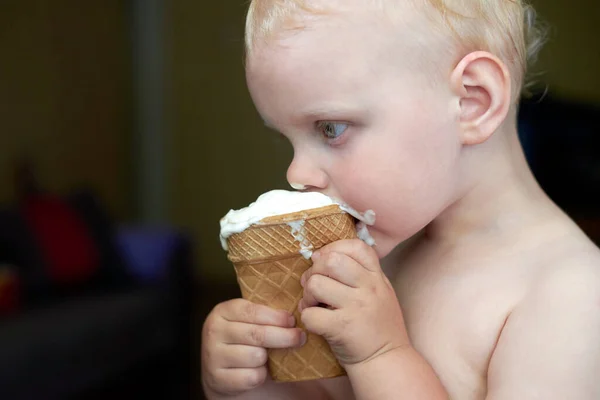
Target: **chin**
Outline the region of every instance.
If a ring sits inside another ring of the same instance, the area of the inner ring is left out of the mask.
[[[394,250],[395,246],[385,245],[380,245],[376,243],[373,247],[377,255],[380,260],[386,257]]]
[[[369,229],[371,235],[375,241],[375,245],[373,247],[379,259],[383,259],[392,253],[401,245],[407,241],[412,236],[393,237],[383,234],[379,231],[370,226]]]
[[[390,250],[386,249],[382,249],[381,247],[376,244],[376,245],[372,246],[375,251],[377,255],[380,260],[386,257],[390,252]]]
[[[375,241],[375,245],[373,245],[373,249],[374,249],[379,259],[386,257],[395,247],[390,239],[380,234],[377,230],[373,229],[373,227],[369,227],[369,231],[371,235]]]

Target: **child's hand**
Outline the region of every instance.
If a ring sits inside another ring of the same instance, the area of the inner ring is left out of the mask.
[[[328,341],[340,363],[345,367],[364,362],[389,351],[410,345],[399,304],[393,288],[381,268],[376,252],[360,240],[341,240],[325,246],[313,255],[313,266],[304,273],[301,282],[304,288],[304,295],[299,304],[302,321],[308,330],[322,336]],[[323,304],[327,307],[317,307]]]
[[[235,299],[217,305],[208,316],[204,324],[202,334],[202,380],[205,391],[210,395],[223,397],[235,395],[259,387],[267,377],[267,348],[289,348],[301,345],[305,338],[301,329],[295,327],[294,317],[286,312],[255,304],[243,299]]]

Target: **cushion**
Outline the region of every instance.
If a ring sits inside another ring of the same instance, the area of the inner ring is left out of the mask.
[[[21,203],[21,211],[43,255],[48,275],[54,284],[60,286],[77,286],[90,281],[99,267],[99,251],[84,222],[72,207],[60,198],[49,195],[37,195],[28,198]]]
[[[100,259],[99,258],[100,266],[95,277],[96,283],[104,288],[118,289],[129,286],[133,283],[133,279],[130,273],[127,271],[126,264],[121,254],[118,246],[117,229],[108,213],[103,207],[91,190],[80,190],[68,196],[67,200],[69,204],[78,214],[85,224],[99,251]]]
[[[21,291],[21,300],[29,305],[45,302],[51,295],[51,282],[45,268],[43,257],[22,215],[15,209],[0,210],[0,263],[9,264],[15,267],[19,276]]]
[[[19,310],[20,302],[20,286],[18,276],[15,268],[0,264],[0,317],[11,315],[15,313]]]
[[[180,238],[177,232],[171,230],[122,228],[117,235],[120,252],[126,260],[126,264],[129,271],[139,282],[154,282],[163,280],[167,275],[173,255],[176,251]]]

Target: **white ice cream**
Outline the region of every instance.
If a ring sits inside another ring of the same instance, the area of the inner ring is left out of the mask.
[[[220,221],[221,230],[220,237],[223,248],[227,250],[227,238],[233,234],[241,232],[265,218],[273,216],[297,212],[309,209],[318,208],[336,204],[342,209],[362,222],[358,232],[359,237],[367,243],[373,245],[374,241],[368,232],[367,225],[373,225],[375,221],[375,213],[370,210],[362,214],[346,205],[335,200],[321,193],[313,192],[299,192],[280,190],[273,190],[262,195],[254,202],[247,207],[237,210],[230,210]],[[303,230],[304,221],[296,221],[288,223],[292,234],[301,244],[301,253],[309,259],[312,254],[312,249],[305,241]]]
[[[299,252],[307,259],[312,258],[312,252],[313,248],[312,244],[308,241],[306,229],[304,228],[305,222],[303,219],[298,221],[294,221],[287,224],[291,229],[291,233],[295,240],[299,242],[301,247]]]
[[[361,221],[357,225],[357,234],[358,238],[365,242],[367,245],[371,246],[375,245],[375,241],[373,237],[370,234],[366,223]]]

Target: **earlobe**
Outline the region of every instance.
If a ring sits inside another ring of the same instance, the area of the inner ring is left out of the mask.
[[[488,52],[478,51],[469,54],[460,61],[452,73],[451,78],[451,87],[454,93],[459,99],[459,118],[461,141],[464,145],[473,145],[482,143],[489,139],[505,120],[511,105],[511,81],[509,72],[504,63],[496,57]]]

